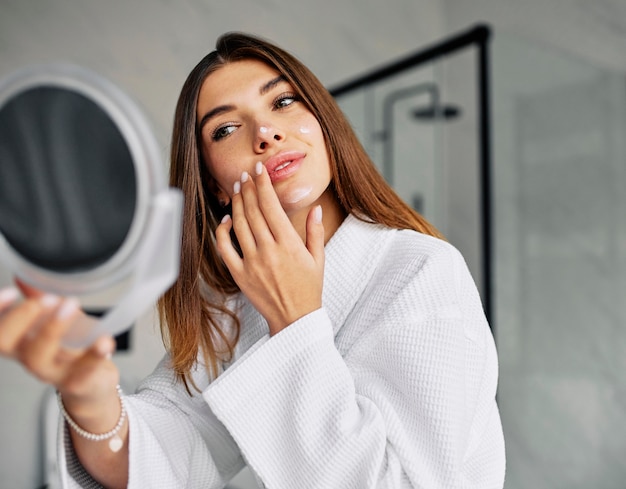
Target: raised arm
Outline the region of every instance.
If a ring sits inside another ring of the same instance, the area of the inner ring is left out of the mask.
[[[44,294],[18,281],[24,299],[20,301],[20,294],[17,288],[6,288],[0,294],[0,354],[21,363],[26,370],[41,381],[54,386],[61,395],[66,412],[82,430],[95,434],[106,433],[116,427],[121,416],[121,405],[116,386],[119,381],[119,372],[110,358],[115,346],[112,337],[101,337],[88,348],[78,350],[65,348],[61,339],[75,321],[80,321],[83,314],[76,300]],[[79,460],[96,480],[106,487],[123,488],[127,486],[128,464],[127,422],[123,422],[117,434],[122,442],[117,452],[109,448],[109,440],[95,441],[78,435],[75,430],[70,430],[73,445]]]
[[[428,249],[411,260],[412,244],[384,250],[396,256],[382,261],[370,251],[389,244],[382,235],[364,233],[341,237],[342,246],[358,238],[350,257],[333,242],[333,250],[326,255],[327,265],[336,270],[327,272],[324,307],[304,316],[233,365],[203,393],[211,408],[233,435],[247,459],[268,487],[281,488],[313,486],[375,488],[502,488],[504,461],[501,426],[495,399],[497,364],[494,345],[474,286],[462,258],[449,245],[427,238]]]

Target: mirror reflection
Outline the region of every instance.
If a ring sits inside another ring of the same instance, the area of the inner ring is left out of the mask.
[[[131,154],[122,133],[104,110],[84,95],[62,87],[42,86],[26,90],[12,98],[0,109],[0,231],[12,248],[34,265],[56,272],[76,272],[93,268],[106,262],[116,253],[126,238],[133,219],[136,201],[136,178]]]

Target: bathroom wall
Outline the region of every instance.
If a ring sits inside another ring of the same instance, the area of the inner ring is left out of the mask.
[[[543,44],[547,48],[552,47],[587,60],[591,63],[607,69],[624,70],[624,53],[626,49],[626,3],[622,0],[595,0],[591,2],[583,0],[474,0],[467,2],[456,0],[441,0],[446,31],[453,31],[471,23],[482,21],[489,23],[498,29],[512,34],[516,34]]]
[[[210,2],[203,0],[154,1],[146,0],[120,1],[51,0],[44,2],[25,2],[21,0],[1,0],[0,5],[0,78],[25,65],[60,61],[74,63],[92,69],[116,83],[132,96],[144,110],[153,126],[165,162],[167,158],[172,118],[178,92],[188,72],[202,56],[211,50],[218,35],[229,30],[241,30],[265,36],[282,45],[300,58],[328,85],[341,81],[415,49],[442,36],[443,21],[438,0],[390,0],[385,2],[348,0],[320,0],[313,2],[288,2],[284,0],[254,0],[227,2]],[[0,488],[33,489],[42,485],[40,413],[45,387],[25,373],[21,367],[5,359],[0,359],[0,476]],[[154,314],[151,310],[134,327],[132,350],[114,357],[128,385],[132,386],[151,370],[163,352]],[[245,475],[237,479],[236,488],[255,487]],[[0,265],[0,285],[10,284],[11,276]]]
[[[533,489],[623,488],[626,472],[622,460],[626,447],[623,374],[626,345],[624,297],[626,293],[626,208],[625,204],[626,172],[626,67],[623,55],[626,44],[626,3],[609,0],[586,2],[549,0],[520,2],[480,0],[465,3],[444,0],[444,18],[449,29],[478,19],[494,25],[492,48],[493,155],[494,279],[495,309],[494,324],[500,359],[499,403],[507,447],[507,489]]]

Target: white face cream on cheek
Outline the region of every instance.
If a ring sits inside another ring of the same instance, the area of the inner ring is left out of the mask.
[[[313,188],[311,185],[307,187],[300,187],[290,190],[284,195],[282,199],[285,203],[290,204],[294,204],[302,200],[306,197],[311,193]]]
[[[301,127],[300,128],[300,132],[303,134],[310,134],[311,131],[309,127],[303,126]]]

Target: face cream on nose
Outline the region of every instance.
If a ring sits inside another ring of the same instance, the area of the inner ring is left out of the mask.
[[[284,203],[292,204],[296,203],[300,201],[310,194],[312,190],[312,185],[307,187],[302,187],[296,188],[288,192],[283,198]]]
[[[260,133],[264,133],[263,134],[267,133],[269,129],[267,127],[263,126],[262,125],[259,129]]]

